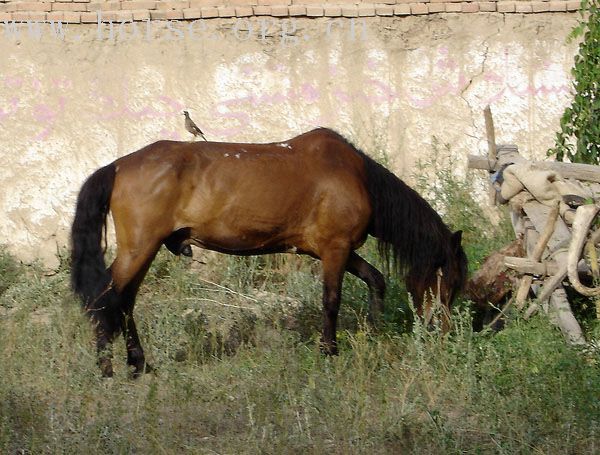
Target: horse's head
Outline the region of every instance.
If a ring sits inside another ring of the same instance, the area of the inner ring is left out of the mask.
[[[441,325],[444,332],[450,329],[450,307],[456,296],[464,286],[466,281],[468,264],[466,255],[461,245],[462,231],[457,231],[450,236],[450,241],[445,249],[446,253],[440,257],[439,261],[431,266],[425,271],[411,271],[407,277],[407,287],[412,296],[414,304],[419,315],[423,317],[426,325],[430,324],[436,308],[441,310],[442,317]]]

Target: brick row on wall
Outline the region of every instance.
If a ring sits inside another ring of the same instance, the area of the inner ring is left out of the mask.
[[[529,13],[572,12],[580,8],[580,0],[554,0],[542,1],[516,0],[482,1],[436,0],[417,1],[401,0],[378,0],[374,1],[338,0],[327,1],[307,0],[203,0],[169,1],[139,0],[109,1],[74,0],[18,1],[0,0],[0,21],[60,21],[68,23],[95,23],[100,21],[192,20],[210,18],[247,17],[254,16],[293,17],[353,17],[421,15],[441,13],[485,13],[489,12],[525,14]]]

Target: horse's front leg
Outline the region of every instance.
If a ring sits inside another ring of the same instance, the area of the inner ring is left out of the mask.
[[[348,258],[349,252],[349,248],[338,248],[336,249],[331,249],[321,256],[323,271],[323,296],[322,298],[324,322],[321,343],[321,349],[324,354],[329,355],[338,355],[336,335],[337,320],[340,304],[343,276]]]

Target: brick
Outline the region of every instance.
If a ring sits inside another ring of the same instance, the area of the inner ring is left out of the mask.
[[[224,4],[227,6],[253,6],[258,4],[257,0],[225,0],[218,6],[224,6]]]
[[[153,11],[149,11],[151,20],[167,20],[167,10],[151,10]]]
[[[75,3],[55,2],[56,3],[52,3],[52,11],[86,11],[86,6]]]
[[[235,10],[237,18],[238,17],[249,17],[253,15],[253,10],[252,6],[236,6]]]
[[[394,15],[399,16],[410,15],[411,13],[411,9],[409,4],[399,4],[394,6]]]
[[[202,17],[205,18],[213,18],[218,17],[218,9],[215,7],[205,7],[201,8]]]
[[[41,22],[46,21],[47,13],[45,12],[38,12],[19,11],[12,13],[12,20],[17,21],[26,21]]]
[[[394,12],[394,7],[391,5],[383,4],[385,5],[376,5],[375,7],[376,15],[381,16],[393,16]]]
[[[372,4],[361,4],[357,6],[358,12],[358,16],[361,17],[368,17],[375,16],[375,6]]]
[[[115,11],[121,9],[121,3],[117,1],[113,1],[109,2],[93,2],[86,5],[87,11]]]
[[[462,3],[461,6],[461,11],[465,13],[474,13],[479,12],[479,4],[477,3],[472,2],[470,3]]]
[[[428,9],[428,5],[424,3],[411,3],[410,6],[411,10],[411,14],[416,15],[428,14],[429,10]]]
[[[200,8],[187,8],[183,10],[183,13],[184,19],[198,19],[202,17]]]
[[[515,6],[515,11],[518,13],[531,13],[532,11],[532,7],[531,3],[527,2],[517,2]]]
[[[256,5],[258,6],[253,6],[253,9],[254,15],[259,16],[271,15],[271,7],[266,5]]]
[[[545,2],[539,1],[535,1],[531,3],[533,13],[545,12],[549,12],[550,11],[550,7],[549,2],[543,1]]]
[[[479,2],[479,10],[482,12],[495,12],[496,10],[496,2]]]
[[[291,0],[258,0],[257,3],[259,5],[280,6],[285,5],[291,5]]]
[[[90,3],[91,0],[73,0],[74,2],[79,3]],[[55,0],[51,0],[49,1],[53,1]]]
[[[330,5],[325,4],[324,9],[324,16],[331,17],[337,17],[341,16],[342,12],[340,6]]]
[[[157,1],[152,1],[138,0],[136,1],[125,1],[121,3],[121,9],[126,10],[149,10],[156,9]]]
[[[571,1],[567,1],[566,7],[567,11],[577,11],[580,9],[581,5],[580,1],[578,0],[569,0]]]
[[[63,12],[59,12],[51,11],[53,12],[48,12],[46,15],[46,20],[49,21],[55,22],[62,21],[64,20],[64,16]]]
[[[306,7],[306,15],[309,17],[319,17],[324,15],[324,8],[321,6],[318,6],[310,5]]]
[[[462,9],[461,4],[457,3],[447,3],[446,2],[445,7],[447,13],[458,13],[462,11]]]
[[[1,4],[0,2],[0,12],[7,12],[5,13],[14,12],[17,10],[17,4],[13,3]]]
[[[9,21],[9,22],[13,20],[12,13],[8,12],[0,12],[0,21]]]
[[[126,21],[130,21],[134,18],[130,11],[104,11],[99,14],[99,18],[103,22],[110,21],[117,22]]]
[[[29,17],[29,12],[17,11],[12,13],[12,20],[14,21],[18,21],[18,22],[30,20]]]
[[[51,4],[47,2],[21,2],[16,4],[17,8],[17,11],[38,12],[46,12],[51,11]]]
[[[223,2],[219,0],[190,0],[190,8],[200,8],[212,6],[219,6],[223,4]]]
[[[428,6],[430,14],[431,13],[438,13],[445,12],[446,10],[445,4],[441,3],[430,3]]]
[[[497,3],[497,11],[501,13],[511,13],[515,12],[515,2],[508,2],[502,1]]]
[[[273,5],[275,6],[271,6],[271,15],[275,17],[283,17],[288,16],[289,13],[288,6],[284,5]]]
[[[63,21],[66,23],[81,23],[81,13],[79,12],[67,11],[63,13],[64,16]]]
[[[82,12],[81,15],[81,23],[97,23],[98,21],[98,16],[96,12]]]
[[[131,11],[133,18],[134,21],[146,21],[151,19],[150,12],[150,10],[135,10]]]
[[[288,7],[289,9],[289,15],[292,16],[306,16],[306,7],[301,5],[292,5]]]
[[[358,8],[359,7],[347,5],[349,6],[343,6],[341,7],[342,11],[342,16],[345,17],[358,17]]]
[[[182,10],[190,7],[190,5],[189,1],[159,1],[156,5],[156,9],[159,10]]]
[[[166,18],[169,20],[180,20],[184,19],[183,12],[183,10],[166,10]]]
[[[567,9],[567,4],[563,1],[550,1],[549,3],[549,7],[551,12],[565,12]]]
[[[221,6],[217,8],[219,16],[220,17],[235,17],[235,9],[234,7],[226,6]]]

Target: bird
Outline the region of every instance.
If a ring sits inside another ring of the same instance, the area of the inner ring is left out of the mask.
[[[188,111],[183,111],[183,113],[185,117],[185,126],[186,130],[195,136],[201,136],[206,142],[207,140],[203,133],[190,117]]]

